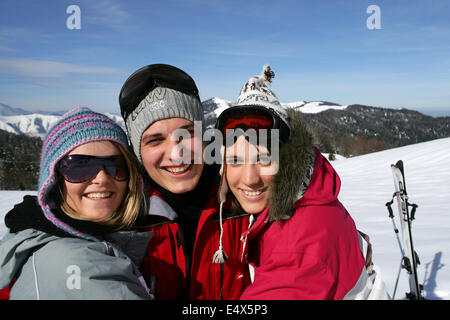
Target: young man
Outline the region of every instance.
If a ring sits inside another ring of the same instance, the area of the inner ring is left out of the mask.
[[[119,99],[121,111],[134,152],[146,171],[148,180],[148,212],[140,222],[140,230],[150,230],[154,232],[149,244],[145,265],[147,280],[154,287],[156,299],[238,299],[243,291],[250,284],[248,265],[241,261],[243,246],[239,236],[249,228],[249,215],[229,217],[225,216],[221,238],[224,251],[227,257],[223,263],[214,263],[213,258],[219,246],[220,229],[216,195],[218,187],[217,172],[218,166],[205,164],[202,155],[205,146],[202,140],[204,118],[198,90],[193,79],[183,71],[170,65],[156,64],[146,66],[138,70],[127,79],[121,90]]]

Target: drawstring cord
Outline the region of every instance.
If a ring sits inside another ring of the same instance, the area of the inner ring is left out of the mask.
[[[223,245],[222,240],[223,232],[222,213],[224,201],[223,200],[220,204],[219,217],[220,229],[219,244],[219,248],[216,252],[213,257],[213,263],[222,264],[228,259],[227,255],[223,249]]]
[[[249,231],[248,231],[251,227],[253,224],[255,220],[255,218],[253,214],[251,214],[249,219],[249,223],[247,232],[245,232],[245,236],[243,235],[240,240],[243,242],[243,246],[241,256],[241,262],[243,262],[245,250],[246,248],[247,239]]]
[[[228,190],[228,186],[226,180],[226,166],[224,162],[225,156],[225,147],[223,146],[221,147],[222,165],[220,171],[221,179],[218,192],[218,199],[220,203],[219,216],[220,222],[219,220],[220,226],[219,247],[213,257],[213,263],[222,264],[228,259],[227,255],[223,249],[222,236],[223,238],[223,224],[222,220],[223,206],[226,200],[226,195]]]

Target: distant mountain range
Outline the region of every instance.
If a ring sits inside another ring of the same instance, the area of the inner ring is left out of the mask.
[[[0,129],[12,133],[34,137],[38,137],[43,139],[48,131],[61,115],[62,115],[67,111],[55,111],[51,112],[47,111],[29,111],[19,108],[15,108],[0,102]],[[107,113],[105,114],[118,123],[123,128],[125,128],[124,121],[120,115],[111,113]]]
[[[415,143],[423,142],[441,138],[450,137],[450,117],[431,117],[416,111],[405,109],[392,109],[354,104],[350,105],[340,105],[336,103],[321,101],[298,101],[281,104],[287,108],[291,108],[301,112],[306,123],[314,135],[314,143],[325,153],[338,153],[347,157],[368,153]],[[203,102],[207,127],[213,126],[218,114],[229,106],[230,101],[215,97]]]
[[[423,142],[440,138],[450,137],[450,117],[444,117],[434,118],[415,111],[404,109],[391,109],[359,105],[353,105],[343,106],[335,103],[323,101],[297,101],[288,103],[281,103],[287,108],[291,108],[302,112],[305,121],[313,135],[315,145],[324,153],[328,153],[331,159],[337,154],[348,157],[374,152],[414,143]],[[65,111],[55,112],[32,112],[0,103],[0,189],[19,190],[17,189],[33,190],[37,188],[39,161],[42,140],[49,129]],[[216,97],[202,102],[207,126],[212,128],[218,115],[230,105],[230,101]],[[120,125],[124,128],[124,123],[121,115],[106,113]]]
[[[349,156],[362,153],[360,152],[343,152],[343,139],[347,139],[346,143],[351,143],[350,139],[358,139],[373,140],[378,145],[376,149],[384,149],[446,137],[450,137],[450,117],[431,117],[418,112],[406,109],[391,109],[360,105],[340,105],[335,103],[323,101],[297,101],[281,104],[287,108],[291,108],[302,112],[304,119],[315,135],[316,143],[322,147],[324,152],[336,152]],[[0,103],[0,129],[13,133],[43,138],[49,129],[65,111],[55,112],[32,112]],[[215,97],[202,102],[207,126],[212,128],[217,117],[222,111],[230,106],[231,102],[220,97]],[[124,121],[119,114],[105,113],[121,125],[124,129]]]

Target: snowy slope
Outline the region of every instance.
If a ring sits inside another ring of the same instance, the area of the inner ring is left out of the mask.
[[[354,219],[359,229],[369,234],[374,247],[374,261],[381,269],[382,275],[390,293],[392,293],[400,260],[400,253],[385,203],[391,200],[394,189],[393,181],[390,165],[401,159],[405,165],[406,186],[410,202],[418,205],[412,231],[414,240],[414,245],[421,262],[418,270],[419,280],[424,286],[426,299],[450,299],[450,151],[450,137],[427,142],[332,162],[342,181],[340,199]],[[409,291],[406,274],[403,269],[395,298],[404,298],[404,292]],[[397,218],[397,207],[393,206]]]
[[[340,158],[332,163],[342,180],[340,199],[355,221],[358,229],[370,235],[374,253],[373,259],[391,295],[393,290],[400,260],[400,253],[385,203],[391,199],[394,189],[390,165],[400,159],[404,161],[407,189],[410,201],[419,205],[413,225],[414,244],[421,261],[418,271],[420,281],[424,286],[426,299],[441,299],[450,300],[450,154],[450,137],[423,143],[417,144],[347,159]],[[2,218],[16,203],[20,202],[24,194],[36,194],[36,192],[0,191],[0,238],[6,231]],[[395,299],[405,299],[404,293],[409,291],[406,274],[403,269]]]

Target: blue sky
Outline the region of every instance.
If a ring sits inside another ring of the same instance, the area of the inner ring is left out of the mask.
[[[118,95],[122,84],[132,72],[145,65],[155,63],[165,63],[177,66],[189,73],[196,81],[202,101],[215,96],[235,101],[241,87],[250,76],[260,73],[263,64],[270,64],[276,75],[272,87],[281,102],[323,100],[345,105],[354,103],[391,108],[405,107],[433,115],[450,115],[450,0],[420,1],[372,0],[294,1],[174,0],[152,1],[87,0],[1,0],[0,5],[0,103],[31,110],[65,110],[78,105],[85,105],[102,112],[119,112]],[[65,11],[71,5],[78,5],[80,9],[81,29],[68,30],[66,22],[71,15]],[[368,29],[366,22],[373,14],[365,12],[370,5],[377,5],[380,9],[381,29]]]

